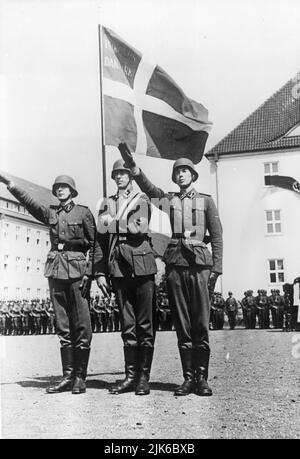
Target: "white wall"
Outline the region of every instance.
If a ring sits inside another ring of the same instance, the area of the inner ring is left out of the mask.
[[[241,297],[245,290],[264,288],[268,291],[272,288],[280,288],[282,284],[271,284],[269,280],[268,258],[284,258],[285,282],[292,282],[294,278],[300,275],[300,239],[297,234],[300,226],[300,194],[279,188],[264,186],[264,162],[270,162],[279,161],[279,175],[287,175],[299,180],[300,160],[299,152],[288,152],[268,153],[243,157],[222,158],[218,163],[218,170],[219,210],[224,232],[224,267],[222,279],[222,294],[227,295],[228,290],[232,290],[237,297]],[[283,230],[282,235],[266,236],[266,223],[265,210],[274,210],[281,209]]]
[[[48,293],[48,281],[43,275],[46,255],[50,247],[49,240],[48,229],[40,225],[11,218],[4,216],[0,221],[0,299],[21,299],[46,298]],[[30,229],[29,241],[27,244],[27,230]],[[40,230],[39,244],[37,244],[38,232]],[[8,234],[7,237],[3,237],[6,230]],[[26,263],[28,258],[30,258],[30,264]],[[30,271],[25,270],[28,264]],[[15,257],[21,257],[18,262]],[[4,264],[8,267],[4,270]],[[17,233],[17,226],[20,228]],[[30,288],[30,292],[26,291]]]

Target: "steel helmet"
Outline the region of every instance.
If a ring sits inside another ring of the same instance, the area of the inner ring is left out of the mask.
[[[52,193],[55,197],[56,195],[56,188],[58,184],[64,184],[69,186],[72,192],[72,196],[75,197],[78,195],[78,191],[77,193],[75,182],[73,178],[67,175],[61,175],[57,177],[56,178],[52,187]]]
[[[124,162],[123,159],[119,159],[113,164],[113,168],[111,174],[111,178],[114,179],[114,173],[117,171],[121,170],[125,171],[131,175],[131,170],[127,167],[126,167]]]
[[[191,171],[193,175],[193,181],[195,181],[197,180],[199,175],[198,174],[195,169],[195,167],[193,163],[190,159],[186,158],[178,158],[173,165],[172,180],[172,181],[176,183],[175,178],[175,170],[179,167],[188,167]]]

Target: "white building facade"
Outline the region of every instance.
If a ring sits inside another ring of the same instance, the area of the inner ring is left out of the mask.
[[[293,283],[294,279],[300,276],[300,239],[298,235],[300,224],[300,193],[287,189],[265,185],[265,176],[272,175],[287,176],[300,180],[300,108],[299,101],[291,97],[292,80],[259,108],[209,152],[207,156],[211,163],[211,173],[216,185],[217,201],[224,232],[224,264],[223,275],[219,285],[223,296],[227,296],[228,291],[232,291],[237,298],[242,298],[245,291],[251,289],[256,294],[256,289],[266,289],[269,293],[272,288],[282,290],[283,283]]]
[[[22,205],[21,206],[2,184],[0,192],[0,300],[42,299],[49,297],[49,291],[47,279],[43,275],[44,267],[47,253],[50,248],[49,233],[48,228],[30,215]],[[36,198],[41,197],[43,201],[48,200],[48,205],[51,201],[51,191],[34,185],[34,187],[28,181],[27,188],[29,192],[33,190]],[[36,196],[39,190],[39,196]],[[23,186],[27,184],[22,183]]]

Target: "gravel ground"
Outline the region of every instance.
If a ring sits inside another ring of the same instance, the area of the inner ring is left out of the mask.
[[[173,397],[173,389],[182,382],[181,367],[177,349],[175,332],[157,332],[151,382],[151,392],[149,396],[138,397],[133,394],[112,395],[106,390],[110,384],[123,377],[123,360],[121,339],[119,333],[94,334],[88,374],[87,393],[77,396],[67,393],[51,395],[45,393],[45,388],[60,376],[59,346],[57,337],[53,335],[39,336],[1,337],[1,426],[2,438],[24,438],[28,439],[47,438],[124,439],[128,438],[165,439],[240,438],[300,438],[300,359],[292,353],[295,337],[300,340],[300,333],[285,333],[275,330],[236,330],[212,331],[210,335],[212,352],[210,371],[210,382],[214,395],[210,397],[199,397],[193,394],[186,397]]]

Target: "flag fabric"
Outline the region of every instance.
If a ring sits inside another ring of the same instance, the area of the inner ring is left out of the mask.
[[[300,323],[300,286],[299,282],[295,282],[297,283],[294,283],[294,306],[296,306],[298,307],[297,318],[297,322]]]
[[[105,145],[117,146],[121,142],[126,142],[133,152],[155,157],[159,157],[167,159],[176,159],[180,157],[188,157],[196,164],[202,159],[208,135],[212,125],[208,118],[208,111],[203,105],[188,98],[182,90],[166,72],[158,66],[147,61],[141,53],[129,45],[110,29],[102,27],[101,50],[103,75],[102,82]]]
[[[272,176],[265,176],[265,185],[271,185],[282,188],[294,191],[298,193],[300,193],[300,183],[292,177],[286,176],[274,175],[270,175]]]

